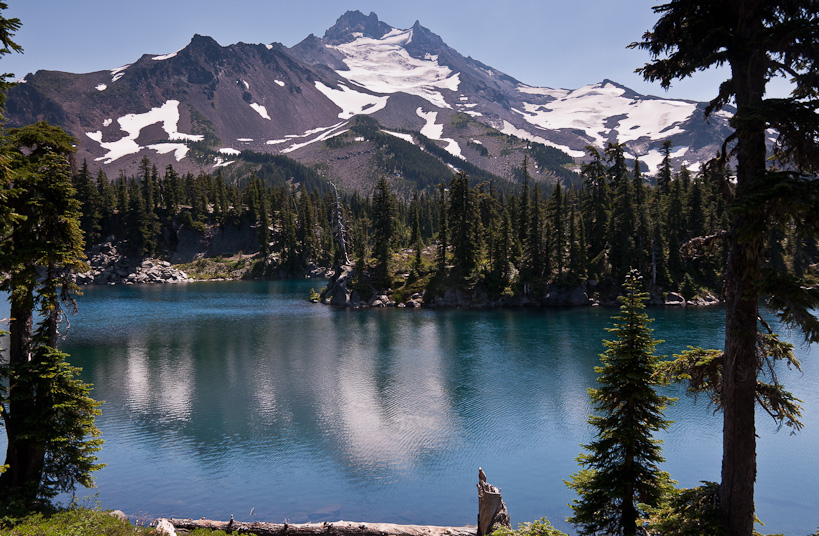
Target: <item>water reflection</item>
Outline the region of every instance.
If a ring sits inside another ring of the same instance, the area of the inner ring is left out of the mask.
[[[597,309],[518,311],[338,310],[309,304],[304,300],[314,283],[258,283],[194,284],[186,287],[126,287],[91,289],[81,300],[68,340],[72,361],[85,368],[85,379],[96,384],[95,397],[106,401],[99,423],[107,442],[101,455],[108,466],[98,477],[102,505],[135,514],[248,519],[251,508],[258,519],[293,522],[343,519],[446,524],[474,523],[476,468],[483,465],[493,483],[501,487],[515,522],[547,516],[562,530],[572,532],[564,521],[573,495],[561,482],[575,471],[579,444],[590,441],[588,389],[596,384],[594,372],[613,310]],[[807,429],[795,439],[771,432],[760,414],[760,470],[757,506],[770,531],[812,532],[807,498],[819,494],[819,471],[810,457],[817,440],[815,381],[819,367],[806,363],[806,379],[784,371],[787,383],[806,403]],[[668,413],[676,422],[663,437],[668,470],[687,487],[703,479],[718,480],[721,451],[721,422],[704,403],[696,406],[677,387],[668,392],[682,398]],[[661,353],[679,352],[689,344],[720,347],[722,311],[653,310]],[[799,471],[787,464],[799,459]]]

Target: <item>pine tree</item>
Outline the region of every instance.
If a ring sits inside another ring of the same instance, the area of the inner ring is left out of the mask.
[[[396,235],[396,223],[395,219],[396,203],[385,177],[381,177],[378,182],[373,193],[373,212],[372,233],[374,244],[375,261],[374,274],[376,284],[381,288],[390,288],[392,284],[392,257],[393,245]]]
[[[477,206],[475,200],[475,195],[469,184],[469,177],[462,171],[455,174],[450,182],[449,193],[449,204],[447,217],[450,239],[452,243],[454,267],[458,278],[462,281],[472,276],[477,264],[478,247],[476,240],[475,227],[478,223]]]
[[[610,189],[606,179],[606,169],[599,151],[590,145],[585,148],[592,161],[583,165],[581,171],[586,187],[590,193],[584,210],[589,216],[589,222],[586,227],[589,233],[589,253],[590,263],[595,276],[599,277],[603,275],[604,262],[603,258],[605,254],[610,205]]]
[[[819,182],[809,176],[819,171],[819,155],[816,150],[819,126],[816,120],[819,57],[816,53],[816,37],[819,32],[819,4],[813,1],[727,0],[672,0],[653,9],[661,17],[641,41],[630,46],[649,51],[653,60],[639,70],[645,78],[668,88],[672,82],[715,65],[725,65],[727,77],[706,109],[706,116],[732,102],[737,110],[731,121],[731,153],[726,150],[708,166],[724,170],[730,156],[736,157],[736,184],[730,202],[730,224],[727,230],[727,261],[725,276],[726,329],[721,388],[724,409],[722,478],[719,494],[721,519],[731,536],[749,536],[753,533],[756,460],[755,406],[757,377],[761,362],[758,345],[759,298],[768,295],[768,306],[788,326],[800,330],[808,341],[819,341],[819,321],[810,310],[819,305],[819,296],[791,273],[779,274],[765,265],[765,249],[767,234],[773,226],[794,226],[815,237],[819,226]],[[787,98],[765,98],[767,82],[779,75],[793,83],[793,90]],[[777,160],[788,163],[787,171],[767,168],[766,136],[769,129],[779,133],[775,154]]]
[[[65,355],[56,351],[64,301],[73,305],[72,294],[78,290],[70,275],[85,270],[79,203],[71,183],[69,156],[76,141],[59,128],[42,122],[9,131],[0,149],[9,159],[0,172],[0,199],[5,200],[0,226],[5,233],[0,251],[0,272],[7,274],[0,284],[0,290],[8,292],[10,304],[10,336],[7,361],[0,367],[0,418],[7,435],[7,450],[0,481],[0,507],[18,503],[27,508],[40,498],[49,498],[61,491],[72,491],[76,484],[91,485],[90,472],[98,468],[94,454],[101,446],[93,422],[98,404],[88,397],[88,387],[76,379],[76,370],[66,366]]]
[[[671,140],[665,140],[662,144],[663,159],[661,163],[659,174],[657,178],[657,185],[661,194],[665,195],[669,193],[669,189],[672,177],[672,172],[671,157],[670,155],[672,144]]]
[[[94,185],[90,173],[86,160],[84,159],[80,169],[73,179],[74,187],[77,193],[76,198],[82,204],[80,225],[85,237],[86,244],[97,244],[100,240],[102,214],[101,207],[102,202],[98,188]]]
[[[644,311],[647,294],[641,291],[642,282],[638,272],[633,269],[626,277],[619,315],[614,317],[616,323],[608,330],[617,336],[616,340],[603,342],[608,349],[601,356],[602,366],[595,367],[601,387],[588,390],[596,412],[588,421],[597,431],[595,440],[583,448],[588,452],[577,457],[583,468],[566,484],[580,495],[571,505],[574,515],[567,520],[576,525],[580,535],[636,535],[641,511],[639,503],[656,507],[668,483],[668,476],[657,468],[664,459],[661,454],[660,440],[654,439],[653,434],[666,428],[669,423],[662,414],[670,399],[657,393],[655,375],[659,358],[652,353],[657,342],[651,335],[650,321]]]

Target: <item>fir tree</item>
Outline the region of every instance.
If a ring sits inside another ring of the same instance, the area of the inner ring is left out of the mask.
[[[662,144],[662,149],[663,159],[660,166],[660,171],[656,181],[661,194],[665,195],[669,193],[669,189],[672,177],[672,172],[671,157],[670,155],[672,144],[671,140],[665,140]]]
[[[374,242],[375,264],[374,271],[376,284],[382,288],[390,288],[392,284],[392,249],[396,234],[396,223],[395,219],[396,203],[385,177],[381,177],[378,182],[374,191],[372,203],[373,207],[373,229],[372,234]]]
[[[447,219],[450,231],[454,265],[458,279],[465,280],[472,276],[477,264],[478,247],[474,228],[478,222],[477,207],[475,201],[475,195],[469,184],[469,177],[463,172],[458,172],[453,177],[450,183],[449,200]]]
[[[576,525],[580,535],[636,535],[642,504],[656,507],[668,483],[668,476],[657,468],[663,459],[659,440],[653,438],[653,434],[669,425],[662,412],[671,399],[657,394],[655,374],[659,358],[652,353],[658,341],[652,339],[648,316],[643,312],[647,294],[640,290],[642,282],[638,272],[633,269],[626,277],[620,312],[611,331],[618,338],[613,341],[604,341],[607,349],[601,356],[602,366],[595,368],[601,388],[588,390],[597,414],[590,417],[589,422],[597,431],[595,440],[584,447],[587,453],[579,455],[578,460],[584,468],[572,476],[572,481],[566,484],[580,495],[571,505],[574,515],[567,520]]]
[[[808,341],[819,341],[819,321],[810,311],[819,304],[819,296],[791,273],[780,274],[766,266],[764,250],[771,227],[794,226],[815,237],[819,226],[819,185],[814,177],[819,168],[819,155],[816,150],[819,127],[816,117],[819,58],[816,53],[816,37],[819,32],[819,3],[802,0],[779,2],[764,0],[729,1],[673,0],[654,8],[660,19],[641,41],[630,46],[649,51],[653,60],[639,70],[647,80],[660,81],[663,87],[715,65],[724,65],[727,78],[706,109],[706,116],[732,102],[736,109],[731,121],[734,130],[718,158],[709,164],[710,168],[724,169],[731,155],[736,158],[736,179],[730,203],[730,224],[727,230],[727,258],[725,274],[726,330],[721,389],[724,410],[722,479],[719,494],[721,519],[732,536],[749,536],[753,533],[756,460],[755,404],[760,358],[758,343],[760,297],[768,295],[768,306],[788,326],[801,330]],[[765,98],[767,82],[780,75],[794,84],[792,92],[787,98]],[[788,164],[787,171],[768,169],[767,132],[771,129],[779,134],[774,157]]]
[[[10,339],[7,345],[8,357],[0,368],[0,420],[7,435],[7,450],[0,481],[0,505],[7,506],[17,503],[26,508],[33,506],[36,499],[52,497],[61,491],[72,491],[76,484],[91,485],[90,472],[99,468],[94,455],[100,445],[93,422],[98,404],[89,398],[87,386],[76,379],[76,370],[67,366],[64,355],[56,351],[63,302],[73,304],[72,295],[78,289],[69,276],[85,269],[79,204],[71,183],[69,159],[76,141],[59,128],[42,122],[9,131],[1,149],[9,159],[0,171],[0,198],[5,201],[0,221],[4,234],[0,255],[0,272],[7,274],[0,284],[0,290],[7,291],[10,303]]]

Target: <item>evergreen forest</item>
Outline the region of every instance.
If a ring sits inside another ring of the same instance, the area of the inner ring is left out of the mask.
[[[639,161],[627,162],[622,145],[611,143],[601,150],[588,146],[588,158],[575,181],[533,182],[530,176],[528,154],[508,180],[482,177],[475,179],[460,169],[437,184],[399,195],[385,177],[369,192],[340,192],[339,202],[345,247],[358,273],[358,287],[368,294],[388,289],[480,290],[493,300],[512,295],[537,296],[552,288],[572,288],[591,281],[597,298],[612,303],[626,274],[634,267],[652,292],[678,292],[687,300],[704,293],[719,294],[726,254],[721,238],[728,223],[724,192],[733,188],[730,167],[699,173],[671,167],[670,143],[663,144],[665,156],[656,177],[644,174]],[[180,174],[170,165],[161,171],[145,156],[134,176],[107,177],[103,171],[92,171],[84,161],[72,175],[81,209],[81,225],[87,246],[110,240],[122,243],[130,256],[168,258],[176,248],[180,229],[200,233],[229,226],[251,229],[256,239],[255,262],[247,277],[301,277],[315,267],[330,269],[340,263],[335,194],[329,183],[306,167],[284,157],[268,160],[261,169],[242,178],[228,180],[220,173]],[[768,246],[772,266],[805,275],[816,262],[817,242],[795,232],[772,232]]]

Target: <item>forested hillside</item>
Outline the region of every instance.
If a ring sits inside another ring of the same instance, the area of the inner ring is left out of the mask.
[[[382,178],[372,192],[340,192],[343,238],[356,273],[355,286],[365,298],[388,289],[432,290],[427,299],[451,289],[478,291],[494,301],[504,296],[543,296],[551,289],[587,285],[589,296],[604,300],[617,294],[618,284],[632,267],[638,269],[652,291],[678,292],[688,299],[707,291],[719,295],[725,251],[719,237],[727,222],[723,191],[732,187],[729,168],[719,176],[694,175],[685,168],[674,170],[666,157],[656,178],[643,175],[639,161],[627,162],[622,145],[608,144],[602,153],[589,147],[589,161],[575,181],[534,182],[529,174],[531,162],[526,156],[508,179],[480,173],[475,177],[462,170],[445,174],[437,170],[438,159],[426,166],[423,160],[391,178]],[[332,268],[340,262],[334,190],[312,170],[282,156],[260,155],[262,167],[246,176],[227,180],[220,174],[178,174],[171,165],[160,171],[147,157],[140,162],[138,175],[109,178],[102,171],[93,174],[84,162],[73,177],[82,208],[82,226],[88,246],[106,240],[119,241],[131,256],[172,258],[182,235],[232,227],[252,230],[256,247],[242,251],[257,256],[249,277],[301,276],[314,267]],[[775,265],[788,266],[803,274],[816,262],[817,244],[799,236],[779,233],[768,247]],[[354,133],[391,146],[391,152],[418,147],[361,122]],[[412,191],[407,189],[407,175],[416,177]]]

